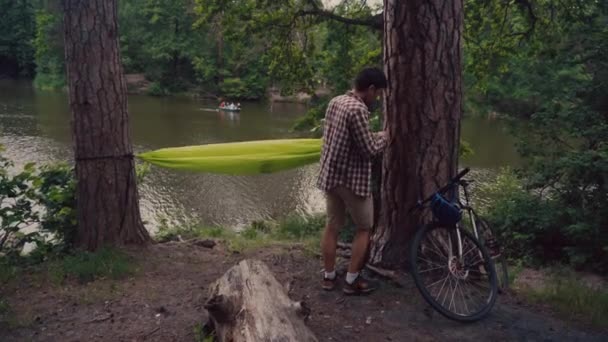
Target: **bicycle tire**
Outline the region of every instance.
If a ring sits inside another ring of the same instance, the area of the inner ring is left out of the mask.
[[[498,280],[499,291],[508,290],[510,281],[509,282],[508,265],[506,259],[502,250],[498,257],[493,258],[497,274]],[[478,228],[481,228],[480,236],[485,236],[484,232],[489,230],[490,234],[496,238],[497,236],[495,229],[490,225],[488,224],[486,220],[476,214],[475,213],[475,217],[477,224]],[[482,239],[481,244],[485,243]]]
[[[452,320],[466,323],[478,321],[486,316],[492,309],[496,301],[498,293],[497,277],[493,262],[485,248],[471,233],[465,230],[460,230],[463,239],[467,239],[474,244],[474,247],[480,250],[483,257],[484,269],[487,273],[489,284],[489,290],[488,297],[485,304],[481,309],[469,315],[462,315],[447,309],[433,297],[427,287],[423,282],[418,265],[418,251],[424,238],[430,233],[440,229],[448,231],[449,235],[457,229],[453,227],[446,227],[437,223],[431,223],[418,230],[415,235],[410,250],[409,265],[412,276],[416,285],[426,302],[442,315]],[[458,286],[458,281],[456,281],[456,289]],[[450,278],[450,285],[453,283]],[[441,297],[441,290],[438,297]],[[452,276],[448,272],[448,277]],[[452,299],[455,297],[453,292]]]

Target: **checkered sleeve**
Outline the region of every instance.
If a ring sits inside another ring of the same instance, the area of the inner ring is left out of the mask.
[[[386,139],[379,135],[372,133],[369,127],[369,113],[359,109],[354,109],[349,118],[349,127],[350,133],[358,148],[363,155],[370,158],[380,153],[385,147],[387,143]]]

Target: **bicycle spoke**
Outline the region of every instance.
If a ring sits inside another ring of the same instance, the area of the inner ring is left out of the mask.
[[[488,297],[492,289],[483,287],[478,284],[471,282],[466,282],[471,285],[469,288],[469,289],[473,290],[481,295],[482,298],[484,298],[484,300]]]
[[[434,234],[436,235],[434,237],[433,234],[428,234],[430,235],[429,239],[433,245],[437,250],[441,251],[442,249],[448,253],[447,255],[445,254],[441,255],[446,258],[450,257],[449,256],[450,248],[450,244],[445,241],[446,240],[440,239],[443,241],[437,241],[442,237],[438,234]],[[449,236],[448,239],[449,241]]]
[[[458,286],[458,279],[455,279],[456,283],[455,287],[453,288],[452,289],[452,293],[450,303],[448,310],[451,310],[452,303],[454,303],[454,298],[456,290]],[[456,310],[456,306],[454,306],[455,308]]]
[[[440,267],[445,267],[447,266],[442,266],[442,265],[428,260],[421,257],[418,257],[418,260],[420,260],[424,261],[429,264],[433,266]]]
[[[446,293],[442,301],[442,306],[445,307],[445,299],[446,301],[448,294],[449,296],[449,291],[446,291]],[[449,287],[451,287],[452,278],[450,274],[448,277],[449,281]]]
[[[446,257],[443,253],[442,255],[441,252],[437,251],[429,246],[425,246],[425,248],[429,250],[430,251],[431,251],[437,255],[437,256],[442,257],[447,259],[447,255]]]
[[[475,296],[472,292],[471,288],[464,286],[465,290],[467,291],[469,296],[472,300],[472,301],[476,308],[480,306],[479,305],[480,303],[482,307],[483,305],[483,300],[481,303],[478,299],[477,296]],[[466,281],[465,282],[466,284]]]
[[[439,292],[435,298],[436,302],[438,300],[441,295],[441,294],[443,291],[444,285],[445,287],[445,283],[450,277],[450,275],[448,275],[444,280],[442,284],[442,287],[441,287]]]
[[[470,312],[470,310],[468,308],[467,301],[465,297],[464,290],[463,292],[463,287],[460,288],[461,297],[463,301],[464,309],[466,310],[466,314],[469,314]]]
[[[446,277],[439,280],[429,285],[426,286],[429,287],[429,288],[433,286],[434,286],[442,281],[448,280],[447,279],[450,277],[449,273]]]
[[[443,269],[447,267],[445,266],[440,266],[436,267],[429,269],[418,271],[419,274],[428,272],[439,269]]]

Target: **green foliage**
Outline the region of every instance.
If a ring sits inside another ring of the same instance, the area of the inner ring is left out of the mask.
[[[0,70],[0,74],[3,71],[12,76],[31,76],[33,72],[34,53],[34,49],[32,45],[32,39],[35,30],[34,11],[32,4],[28,1],[0,0],[0,13],[2,13],[2,20],[0,20],[0,61],[9,67],[13,64],[14,70]],[[0,69],[4,68],[0,64]]]
[[[34,249],[29,255],[30,261],[39,261],[43,259],[51,252],[62,252],[71,248],[75,237],[76,228],[75,197],[75,184],[72,169],[64,165],[48,166],[36,169],[34,164],[28,164],[19,172],[14,173],[12,161],[0,156],[0,255],[13,260],[20,257],[26,244],[33,244]]]
[[[503,245],[508,256],[513,259],[523,259],[527,264],[538,265],[545,265],[555,263],[566,263],[578,268],[586,268],[596,270],[604,270],[608,265],[608,259],[605,249],[608,239],[602,232],[595,233],[589,226],[584,225],[585,219],[579,218],[579,223],[575,223],[574,227],[566,223],[573,219],[569,215],[576,215],[577,208],[572,208],[575,204],[564,203],[561,197],[553,195],[544,195],[538,191],[526,189],[522,180],[509,170],[504,170],[497,178],[496,183],[485,185],[482,191],[489,197],[491,205],[486,211],[486,215],[490,223],[498,230],[500,240]]]
[[[608,269],[608,202],[608,122],[606,97],[601,95],[608,93],[608,7],[602,1],[582,4],[567,1],[556,6],[548,2],[538,2],[534,9],[538,20],[536,29],[526,26],[525,20],[518,24],[530,31],[526,38],[517,40],[517,49],[504,49],[515,43],[510,40],[496,42],[499,53],[492,54],[494,59],[482,83],[483,98],[496,110],[511,118],[520,154],[527,160],[519,174],[521,180],[519,189],[511,192],[506,191],[495,205],[492,215],[508,234],[514,246],[520,242],[522,251],[538,261],[564,261],[576,267],[604,271]],[[519,16],[507,17],[507,22],[516,21]]]
[[[47,10],[42,9],[37,11],[35,16],[36,24],[36,32],[34,40],[36,69],[36,78],[34,83],[37,88],[44,89],[59,89],[64,87],[66,83],[65,74],[63,40],[61,28],[61,15]]]
[[[135,269],[132,259],[125,253],[117,249],[103,248],[94,253],[88,252],[78,252],[72,255],[68,255],[61,259],[53,262],[49,267],[50,276],[53,281],[60,283],[65,279],[72,277],[83,283],[103,278],[117,279],[121,279],[134,273]]]
[[[325,225],[325,215],[313,215],[311,216],[291,216],[279,222],[276,230],[274,234],[277,238],[287,240],[302,240],[313,237],[317,237],[323,229]]]
[[[222,95],[232,99],[248,99],[253,100],[261,98],[264,94],[265,89],[260,87],[254,82],[248,82],[239,78],[226,78],[221,85],[220,88]]]
[[[38,179],[34,180],[33,184],[36,188],[38,196],[38,203],[45,209],[40,221],[40,232],[52,234],[51,245],[46,244],[46,251],[40,247],[44,245],[39,245],[37,249],[33,252],[42,257],[50,251],[59,252],[65,252],[73,249],[77,230],[76,205],[76,199],[75,194],[76,188],[73,167],[63,164],[52,166],[46,166],[42,167],[38,175]]]
[[[278,221],[255,221],[245,228],[238,232],[229,228],[188,226],[182,227],[170,227],[166,221],[161,223],[159,231],[155,234],[155,240],[161,242],[186,240],[195,238],[204,239],[217,239],[225,241],[231,251],[240,252],[249,249],[284,243],[302,243],[310,250],[318,250],[320,235],[325,223],[325,215],[304,215],[302,216],[290,216]]]
[[[154,96],[165,96],[170,94],[170,91],[166,88],[165,88],[158,82],[152,82],[149,86],[147,90],[147,95]]]

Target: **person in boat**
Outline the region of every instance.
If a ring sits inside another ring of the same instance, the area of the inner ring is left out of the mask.
[[[220,108],[224,108],[225,106],[225,101],[222,100],[219,106]]]
[[[346,94],[333,98],[328,105],[325,118],[323,142],[317,186],[326,194],[327,218],[326,226],[323,233],[321,246],[324,264],[324,273],[321,287],[326,290],[333,290],[337,279],[335,269],[338,232],[346,224],[346,213],[348,212],[357,229],[352,245],[352,254],[343,289],[344,294],[358,294],[371,292],[377,288],[375,283],[363,278],[360,272],[364,266],[373,222],[373,202],[371,188],[371,170],[372,158],[384,150],[388,142],[388,136],[385,131],[374,133],[370,132],[369,121],[370,110],[387,87],[386,75],[378,68],[367,68],[360,72],[354,81],[354,89]]]

